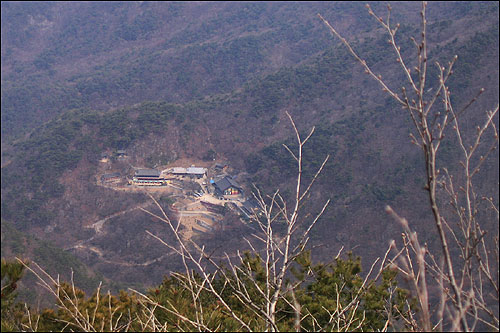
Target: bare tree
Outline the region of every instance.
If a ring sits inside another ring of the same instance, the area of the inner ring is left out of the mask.
[[[344,331],[361,329],[364,322],[364,314],[360,308],[361,299],[371,276],[376,282],[387,266],[397,270],[410,283],[419,307],[408,316],[399,316],[406,326],[414,330],[475,330],[479,324],[498,330],[498,249],[498,233],[495,240],[486,237],[484,215],[479,214],[480,202],[486,202],[496,215],[498,225],[498,205],[491,196],[479,195],[475,180],[480,168],[498,145],[498,105],[491,111],[486,112],[484,121],[473,135],[462,130],[460,116],[472,106],[483,90],[458,112],[451,103],[447,82],[451,75],[456,56],[445,68],[436,62],[439,73],[438,89],[431,93],[427,89],[428,81],[427,74],[426,5],[424,1],[421,12],[422,32],[420,40],[413,39],[417,50],[414,74],[403,57],[396,38],[399,25],[391,26],[389,6],[387,19],[380,18],[368,6],[368,11],[388,33],[389,39],[408,84],[398,94],[356,53],[349,42],[344,38],[320,15],[319,16],[331,32],[338,37],[369,75],[381,85],[383,90],[406,110],[414,125],[413,143],[421,149],[425,161],[426,187],[434,224],[441,245],[439,250],[430,249],[419,241],[417,234],[405,218],[401,217],[388,205],[385,210],[403,227],[402,247],[392,242],[383,258],[374,261],[360,288],[347,304],[342,304],[338,299],[334,311],[327,310],[329,319],[326,324],[320,324],[315,315],[303,309],[296,295],[300,281],[288,283],[286,279],[294,263],[306,250],[310,232],[329,204],[328,199],[317,214],[308,218],[301,213],[313,186],[328,161],[328,155],[310,181],[303,180],[303,148],[314,132],[314,128],[304,137],[300,134],[292,117],[288,114],[298,145],[297,151],[285,146],[296,163],[297,173],[293,198],[288,203],[278,190],[268,196],[256,189],[255,197],[259,203],[261,214],[256,214],[251,221],[256,230],[251,239],[245,239],[247,245],[262,262],[263,271],[257,271],[252,265],[248,255],[240,251],[217,258],[207,252],[205,247],[182,237],[180,231],[180,222],[171,220],[158,202],[150,196],[160,210],[158,214],[146,209],[141,209],[168,225],[176,240],[172,245],[151,232],[147,232],[179,256],[184,266],[184,272],[172,273],[173,278],[188,292],[191,302],[190,312],[171,303],[163,304],[152,297],[133,289],[141,306],[141,313],[134,318],[130,317],[120,323],[109,296],[109,314],[106,321],[97,321],[96,312],[82,312],[73,282],[69,292],[60,282],[42,271],[45,277],[33,271],[44,285],[59,301],[59,307],[69,315],[67,324],[83,331],[108,330],[129,330],[134,322],[144,331],[164,331],[169,329],[169,323],[156,316],[158,309],[178,319],[177,330],[213,331],[224,329],[202,297],[207,294],[217,301],[217,306],[238,325],[235,329],[247,331],[258,330],[279,331],[279,304],[285,304],[294,312],[294,328],[298,331],[304,330],[302,323],[306,317],[311,318],[315,330],[329,330]],[[456,143],[462,155],[460,162],[462,176],[454,179],[450,168],[440,164],[439,154],[446,130],[454,131]],[[431,290],[439,290],[438,310],[433,313],[431,305]],[[391,315],[394,309],[387,309],[387,321],[383,330],[399,325]],[[226,292],[231,294],[240,310],[225,297]],[[30,321],[25,329],[35,329],[37,325]],[[248,322],[245,311],[258,321]],[[452,256],[452,249],[459,249],[461,256]],[[339,294],[344,285],[336,285]],[[390,251],[395,251],[393,256],[389,258]]]
[[[304,250],[307,244],[309,232],[327,207],[329,200],[324,204],[322,209],[297,240],[297,231],[305,226],[299,224],[299,211],[313,184],[328,160],[328,155],[310,182],[304,187],[302,176],[303,147],[314,132],[314,127],[306,137],[302,139],[291,116],[287,113],[295,132],[298,144],[298,152],[294,153],[291,149],[285,146],[296,161],[298,170],[294,203],[290,209],[278,190],[271,195],[266,197],[258,190],[255,196],[259,203],[262,215],[254,214],[253,220],[261,232],[252,235],[264,245],[262,252],[265,270],[265,281],[264,286],[257,281],[253,270],[249,267],[245,256],[238,250],[235,257],[225,254],[229,270],[224,270],[214,259],[206,253],[205,248],[194,243],[188,244],[183,240],[179,233],[180,222],[175,223],[168,218],[161,206],[157,204],[162,212],[162,216],[158,216],[150,211],[142,209],[147,213],[156,217],[169,225],[177,240],[176,246],[168,244],[155,235],[148,233],[159,240],[165,245],[177,253],[182,259],[185,269],[184,274],[174,274],[191,293],[193,302],[197,308],[196,317],[188,320],[198,329],[208,329],[203,320],[203,308],[198,296],[202,290],[208,291],[217,298],[225,309],[241,325],[241,329],[250,331],[251,327],[227,304],[220,291],[216,289],[213,282],[217,275],[221,275],[241,304],[263,321],[267,331],[277,331],[276,307],[279,300],[289,301],[285,296],[290,292],[290,286],[284,285],[285,277],[293,262]],[[264,303],[258,303],[250,293],[248,289],[248,281],[257,291],[260,297],[264,299]],[[280,223],[285,223],[286,231],[279,235],[275,230],[275,226]],[[262,247],[253,245],[251,240],[245,239],[250,248],[257,254]],[[195,271],[201,275],[201,280],[195,279]],[[185,316],[177,312],[177,316]]]
[[[31,262],[33,268],[19,258],[16,258],[27,270],[34,274],[43,288],[56,299],[56,309],[60,313],[52,320],[59,324],[62,330],[66,329],[87,332],[107,331],[111,332],[124,331],[129,331],[134,318],[126,315],[109,292],[104,295],[101,292],[102,283],[100,283],[93,298],[93,302],[85,302],[84,297],[84,292],[75,287],[72,270],[70,283],[61,282],[58,275],[55,279],[35,262]],[[25,314],[20,324],[21,331],[34,332],[45,329],[39,326],[41,317],[40,313],[32,312],[25,302]]]
[[[322,16],[318,15],[332,33],[338,37],[369,75],[381,85],[382,89],[407,111],[413,123],[416,134],[411,134],[412,142],[421,149],[425,161],[426,189],[441,247],[440,252],[433,252],[420,242],[407,220],[397,215],[389,205],[385,210],[403,226],[403,247],[392,260],[394,267],[410,280],[419,302],[420,320],[413,325],[415,330],[447,329],[468,331],[476,329],[479,322],[494,330],[499,330],[498,307],[499,294],[498,283],[498,229],[495,239],[485,238],[488,214],[479,214],[480,210],[484,211],[491,209],[497,214],[494,225],[498,228],[498,205],[490,195],[480,195],[475,181],[480,168],[498,145],[498,103],[491,111],[486,111],[484,121],[477,126],[475,134],[462,130],[460,116],[471,107],[484,90],[484,88],[458,111],[451,102],[449,89],[447,82],[452,74],[457,55],[445,66],[435,63],[439,72],[439,87],[433,92],[429,92],[427,37],[426,1],[422,3],[421,13],[421,38],[412,40],[416,48],[416,67],[411,69],[408,64],[413,60],[404,59],[396,38],[399,24],[392,25],[390,4],[386,20],[379,16],[367,5],[368,13],[376,19],[387,33],[394,53],[396,62],[400,64],[409,87],[402,86],[400,94],[393,90],[381,75],[375,73],[363,58],[355,51],[350,43]],[[458,146],[461,156],[457,162],[461,167],[461,174],[454,179],[448,167],[439,163],[439,149],[449,128],[455,133],[455,138],[450,140]],[[440,304],[436,313],[431,312],[429,302],[430,288],[437,288],[440,292]],[[451,247],[460,250],[460,256],[451,256]],[[482,201],[488,203],[488,207],[481,206]],[[453,214],[447,214],[451,207]],[[493,190],[498,191],[497,183]]]
[[[61,283],[58,278],[54,278],[33,262],[35,269],[25,266],[55,298],[63,319],[54,319],[69,328],[84,331],[126,331],[136,329],[143,331],[167,331],[174,325],[176,330],[214,331],[227,329],[220,320],[220,312],[214,311],[214,307],[206,302],[206,295],[217,302],[217,309],[221,309],[225,316],[231,317],[236,324],[235,330],[252,331],[280,331],[280,319],[277,314],[285,308],[295,315],[293,325],[296,331],[307,330],[302,321],[307,318],[312,322],[314,330],[331,331],[346,331],[359,329],[365,325],[365,314],[361,304],[364,296],[381,276],[387,265],[391,245],[382,259],[376,259],[350,299],[343,304],[339,297],[347,288],[344,282],[335,285],[337,297],[334,310],[322,307],[329,319],[325,322],[315,319],[319,315],[301,307],[296,294],[301,285],[312,273],[308,272],[302,280],[289,281],[291,268],[306,251],[310,232],[329,204],[328,199],[317,214],[307,219],[302,212],[315,182],[328,161],[329,156],[325,157],[322,164],[309,181],[303,180],[303,151],[305,145],[314,133],[314,126],[303,139],[291,116],[287,112],[298,144],[296,151],[285,145],[284,147],[296,162],[297,172],[294,195],[289,205],[277,189],[272,195],[264,195],[256,186],[254,196],[260,206],[260,213],[255,212],[251,221],[255,231],[252,235],[253,239],[244,239],[253,253],[238,251],[218,258],[207,252],[205,248],[181,236],[181,221],[173,221],[154,197],[150,195],[161,214],[141,208],[145,212],[157,218],[168,225],[176,240],[171,245],[149,231],[145,231],[177,254],[183,262],[184,271],[170,274],[186,292],[191,303],[188,309],[180,307],[169,300],[162,302],[147,294],[131,289],[136,296],[139,311],[132,314],[114,303],[108,291],[107,298],[100,296],[101,285],[97,290],[94,303],[83,301],[83,293],[76,288],[72,279],[70,284]],[[38,321],[27,308],[25,330],[36,330]],[[342,248],[334,259],[341,257]],[[175,323],[163,318],[175,318]],[[384,329],[391,323],[388,318]],[[161,316],[158,312],[162,312],[168,316]],[[222,264],[216,260],[225,260]],[[393,308],[386,311],[391,314]]]
[[[256,268],[249,264],[248,255],[238,251],[235,255],[225,254],[225,259],[228,269],[224,269],[205,249],[192,241],[186,242],[179,234],[180,223],[170,220],[159,204],[156,205],[162,212],[161,216],[143,208],[143,211],[156,217],[168,225],[175,236],[177,243],[172,245],[149,232],[147,232],[179,255],[184,264],[185,270],[183,274],[176,273],[172,275],[178,279],[191,294],[193,304],[196,309],[190,317],[172,307],[162,307],[168,312],[189,323],[193,329],[210,330],[215,329],[206,324],[207,312],[202,303],[200,295],[204,292],[208,292],[216,298],[227,313],[239,323],[239,329],[247,331],[256,330],[279,331],[277,314],[279,301],[287,305],[295,314],[295,328],[298,332],[304,329],[301,322],[305,316],[314,317],[312,313],[303,313],[294,292],[301,282],[285,283],[285,279],[294,262],[305,250],[308,243],[310,232],[329,204],[329,199],[325,202],[320,211],[308,222],[299,215],[314,183],[329,159],[328,155],[310,181],[304,184],[303,175],[303,148],[314,132],[314,126],[305,139],[301,136],[292,118],[287,112],[295,134],[298,146],[297,151],[293,151],[288,146],[284,146],[294,159],[297,167],[296,185],[292,204],[288,204],[277,189],[272,195],[265,195],[256,188],[254,195],[260,206],[260,214],[255,213],[252,220],[257,230],[253,235],[254,241],[244,238],[250,249],[263,261],[263,277],[258,278]],[[348,304],[337,303],[337,310],[329,314],[331,319],[324,327],[318,326],[318,329],[326,330],[333,329],[343,331],[359,328],[364,322],[354,318],[360,304],[362,295],[367,291],[369,278],[378,279],[386,265],[388,250],[383,260],[377,259],[372,265],[358,292]],[[227,302],[215,284],[217,276],[221,278],[225,287],[238,301],[238,307],[245,308],[256,317],[263,326],[248,323]],[[162,305],[142,295],[153,306],[157,307]],[[284,226],[284,231],[277,231],[277,225]],[[344,286],[337,286],[340,292]],[[336,258],[342,254],[340,250]],[[260,246],[253,243],[260,242]]]

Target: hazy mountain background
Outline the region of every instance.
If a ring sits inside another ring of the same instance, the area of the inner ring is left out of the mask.
[[[73,266],[78,284],[85,288],[95,288],[97,281],[105,279],[109,288],[159,283],[164,275],[180,266],[173,255],[154,265],[142,266],[137,264],[163,255],[168,251],[144,232],[150,229],[168,239],[168,229],[138,210],[117,218],[94,244],[104,255],[63,250],[92,235],[84,226],[111,214],[148,201],[146,195],[115,192],[94,184],[100,152],[126,148],[134,165],[153,166],[158,160],[162,164],[180,159],[201,161],[212,151],[220,161],[228,161],[240,175],[239,181],[249,189],[253,183],[268,192],[280,188],[285,197],[293,191],[294,162],[281,144],[293,142],[293,132],[285,112],[291,113],[302,132],[316,125],[316,132],[308,146],[306,172],[309,176],[327,154],[332,155],[303,214],[306,220],[330,197],[332,202],[312,233],[315,258],[328,261],[342,246],[362,256],[365,263],[382,254],[390,240],[399,236],[400,228],[383,213],[388,203],[421,231],[421,240],[433,246],[436,240],[423,186],[424,167],[420,151],[409,142],[410,119],[366,74],[319,20],[317,12],[330,21],[395,89],[404,81],[383,31],[359,2],[1,2],[2,257],[18,255],[32,258],[50,271],[68,275]],[[486,92],[464,117],[464,126],[472,132],[473,123],[498,103],[499,13],[497,2],[431,2],[428,6],[428,36],[431,65],[437,60],[444,64],[455,54],[459,56],[450,84],[454,103],[459,109],[484,86]],[[416,54],[410,36],[418,37],[420,2],[392,3],[392,22],[400,22],[399,40],[406,58]],[[234,251],[247,228],[237,224],[227,230],[201,237],[199,241],[220,251]],[[498,202],[498,152],[479,174],[479,185]],[[453,161],[457,153],[451,141],[443,146],[442,163]],[[385,3],[370,3],[375,12],[385,17]],[[433,80],[438,72],[432,66],[428,77]],[[126,172],[127,164],[114,166]],[[451,171],[458,171],[459,165],[453,162]]]

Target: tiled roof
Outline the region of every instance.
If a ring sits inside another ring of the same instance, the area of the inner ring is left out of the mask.
[[[120,177],[120,174],[116,172],[115,173],[105,174],[101,176],[102,179],[106,179]]]
[[[200,175],[205,173],[206,171],[206,169],[201,167],[189,167],[186,169],[186,173],[189,174],[196,174]]]
[[[138,169],[140,170],[136,170],[135,175],[137,177],[159,177],[160,175],[160,171],[153,169]]]
[[[184,174],[186,173],[186,169],[182,167],[174,167],[168,172],[175,174]]]
[[[253,200],[251,201],[252,200],[248,200],[244,202],[243,203],[243,207],[244,207],[250,211],[252,211],[254,209],[259,207],[257,203]]]
[[[175,174],[179,174],[198,175],[202,175],[206,172],[206,168],[198,167],[190,167],[186,168],[180,167],[174,167],[168,172]]]
[[[232,187],[236,188],[241,189],[241,186],[235,182],[232,178],[226,176],[222,179],[214,183],[215,186],[222,192]]]

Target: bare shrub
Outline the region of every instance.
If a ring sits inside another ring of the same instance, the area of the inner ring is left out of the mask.
[[[445,66],[435,62],[439,73],[439,88],[429,92],[427,37],[426,2],[423,2],[421,13],[421,35],[419,39],[412,38],[416,51],[416,59],[404,59],[396,38],[399,24],[391,24],[391,8],[389,4],[387,19],[378,16],[367,4],[368,13],[376,19],[387,33],[397,62],[405,75],[408,87],[403,86],[400,93],[393,90],[380,74],[375,73],[361,56],[356,53],[352,46],[326,19],[318,15],[332,33],[338,37],[369,75],[381,85],[382,89],[406,110],[413,123],[412,143],[421,148],[426,168],[426,189],[437,235],[441,246],[440,251],[429,249],[419,241],[416,233],[405,218],[399,216],[390,206],[385,209],[403,228],[403,246],[390,261],[408,279],[419,301],[420,319],[412,325],[415,330],[447,329],[468,331],[477,329],[478,325],[495,330],[499,330],[498,309],[498,201],[494,202],[492,194],[482,194],[485,188],[476,186],[478,172],[488,158],[499,158],[493,154],[498,144],[498,103],[493,109],[484,112],[484,120],[477,125],[475,133],[463,130],[460,117],[473,106],[483,89],[459,110],[452,103],[447,82],[452,74],[457,55]],[[449,129],[454,133],[454,138],[446,138],[461,151],[461,159],[454,161],[462,169],[455,179],[450,171],[452,166],[443,165],[439,158],[440,148]],[[429,296],[431,290],[439,290],[439,304],[437,312],[431,311]],[[487,232],[496,232],[496,237],[486,237]],[[413,61],[418,65],[411,69],[408,64]],[[452,250],[457,249],[460,255],[452,255]],[[493,184],[493,191],[498,191],[498,184]],[[496,215],[496,219],[491,221],[492,215]],[[487,212],[492,209],[493,214]]]

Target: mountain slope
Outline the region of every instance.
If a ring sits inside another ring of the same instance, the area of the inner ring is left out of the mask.
[[[269,192],[279,187],[285,197],[291,193],[294,163],[281,143],[293,144],[292,129],[284,111],[291,113],[302,132],[316,125],[316,132],[306,149],[306,176],[310,175],[326,154],[332,155],[310,200],[310,213],[318,210],[323,201],[331,197],[332,203],[312,234],[313,244],[322,246],[317,254],[326,259],[343,246],[355,250],[368,259],[380,255],[381,246],[401,233],[383,214],[383,207],[388,203],[414,223],[429,245],[436,241],[428,229],[422,158],[408,138],[411,120],[379,90],[337,41],[331,38],[314,14],[319,11],[349,37],[371,65],[398,88],[402,79],[385,38],[358,3],[244,3],[150,3],[92,4],[49,3],[26,13],[22,5],[2,4],[2,136],[8,136],[7,144],[2,143],[2,158],[10,162],[2,168],[2,217],[21,231],[40,234],[63,249],[91,236],[86,226],[109,215],[147,202],[145,195],[116,192],[96,185],[100,152],[127,148],[132,166],[145,166],[160,155],[165,164],[178,159],[201,161],[211,149],[219,160],[226,160],[241,173],[241,181],[248,189],[254,183]],[[456,105],[463,106],[484,85],[488,90],[467,116],[473,122],[498,101],[498,6],[490,3],[434,3],[429,6],[429,48],[431,57],[444,63],[456,53],[460,55],[450,84]],[[154,265],[126,267],[118,262],[140,263],[160,257],[165,249],[146,237],[145,230],[153,228],[167,238],[168,232],[140,211],[110,222],[110,232],[99,240],[103,256],[78,254],[85,263],[116,281],[142,280],[157,284],[168,270],[176,268],[176,263],[167,259],[165,266]],[[395,20],[402,19],[401,44],[411,48],[409,36],[418,33],[418,3],[394,4]],[[498,158],[484,167],[480,176],[486,189],[498,200],[498,166]],[[16,15],[23,16],[28,28],[14,32]],[[130,166],[117,162],[112,166],[124,173],[130,172]],[[10,145],[12,137],[28,131],[31,135]],[[456,153],[451,144],[443,158],[452,161]],[[217,243],[205,238],[207,246],[224,245],[221,234]],[[373,9],[383,11],[383,4],[375,4]]]

